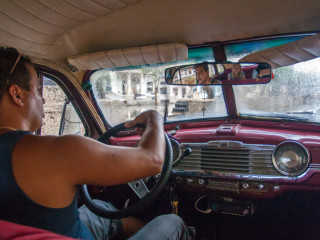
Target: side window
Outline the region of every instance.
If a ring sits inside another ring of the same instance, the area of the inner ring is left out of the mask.
[[[61,88],[57,85],[55,81],[45,76],[44,75],[43,82],[43,96],[46,101],[44,105],[44,109],[45,115],[41,129],[41,135],[61,135],[74,134],[85,135],[85,129],[83,124],[80,118],[74,108],[71,102],[69,101],[67,96]]]

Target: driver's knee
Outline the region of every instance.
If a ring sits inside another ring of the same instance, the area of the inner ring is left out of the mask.
[[[169,239],[179,239],[188,240],[195,239],[195,228],[186,225],[182,218],[177,215],[173,214],[166,214],[168,215],[163,215],[158,217],[162,224],[164,225],[163,228],[171,229],[172,233],[168,238]],[[167,227],[170,226],[172,227]]]
[[[162,215],[157,217],[151,221],[131,238],[129,239],[148,239],[152,240],[161,239],[179,239],[188,240],[195,239],[195,229],[187,226],[184,222],[179,216],[172,214],[168,214],[166,215]]]
[[[139,220],[139,219],[131,217],[126,218],[122,219],[122,228],[117,238],[117,240],[124,239],[126,239],[132,236],[133,235],[145,226],[145,222]]]
[[[79,216],[82,223],[88,228],[95,238],[96,239],[111,239],[117,235],[122,228],[122,223],[121,219],[108,219],[100,217],[96,215],[92,212],[84,205],[79,208]],[[95,199],[94,202],[99,206],[105,208],[109,210],[115,210],[116,208],[110,203]]]

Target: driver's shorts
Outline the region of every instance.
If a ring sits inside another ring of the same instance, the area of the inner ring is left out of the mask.
[[[80,214],[79,215],[80,219],[84,225],[88,228],[94,237],[96,239],[112,240],[121,230],[122,226],[122,220],[120,219],[108,219],[100,217],[96,215],[92,212],[84,205],[78,209]],[[111,210],[116,210],[116,208],[110,203],[95,199],[94,202],[98,205],[104,208]]]

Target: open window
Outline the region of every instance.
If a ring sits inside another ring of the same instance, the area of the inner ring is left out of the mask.
[[[72,134],[81,135],[85,135],[85,130],[84,125],[69,98],[62,89],[51,77],[47,76],[43,76],[43,96],[46,101],[44,105],[45,118],[44,118],[42,127],[41,128],[41,135],[63,135]]]

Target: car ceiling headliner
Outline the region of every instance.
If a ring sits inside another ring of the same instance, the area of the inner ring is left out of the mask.
[[[202,44],[206,42],[223,41],[261,36],[294,32],[320,31],[320,0],[314,0],[227,0],[93,0],[0,0],[0,44],[14,47],[31,56],[52,61],[62,61],[71,56],[106,50],[127,48],[169,43],[185,43],[191,45]]]

